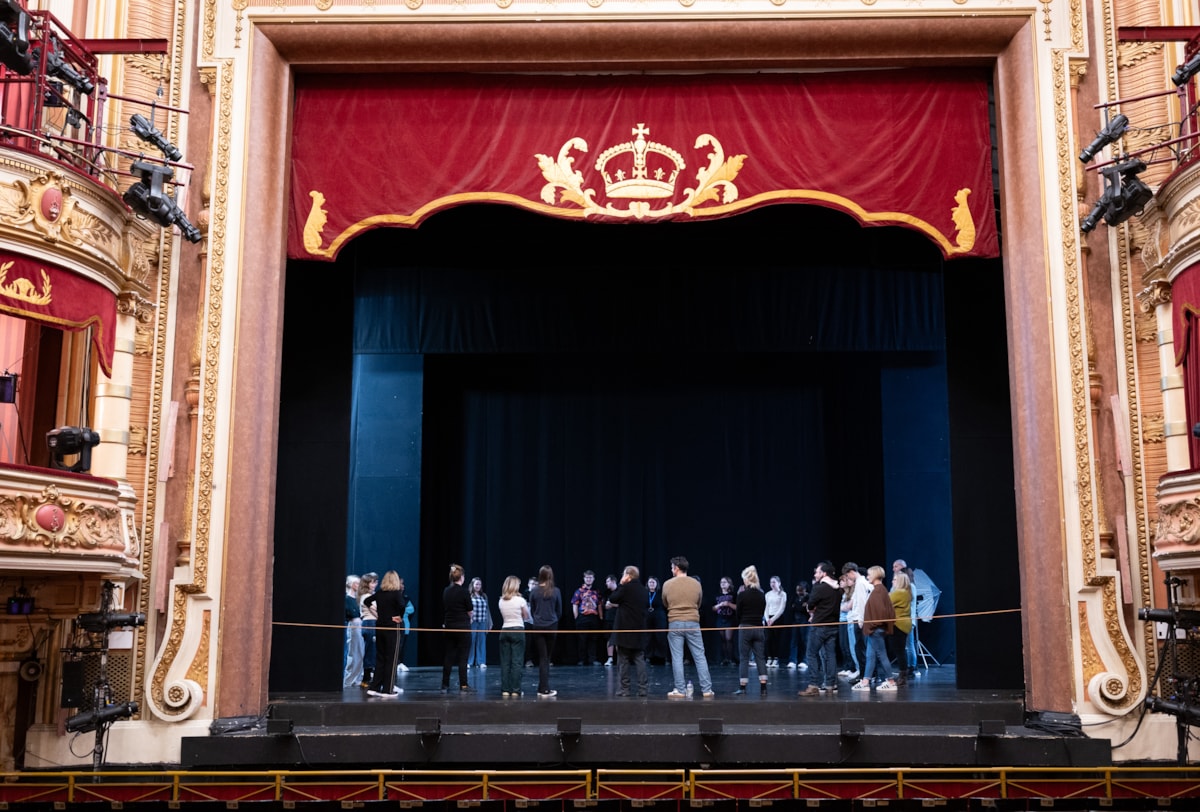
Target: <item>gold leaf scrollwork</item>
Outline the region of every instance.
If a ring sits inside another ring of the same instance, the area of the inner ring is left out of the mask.
[[[6,283],[7,273],[14,263],[10,261],[0,265],[0,293],[12,299],[25,302],[34,305],[48,305],[52,299],[52,287],[49,275],[45,269],[41,269],[42,281],[42,287],[40,291],[32,281],[24,278],[18,278]]]
[[[48,485],[37,498],[24,495],[0,497],[0,546],[29,546],[40,545],[53,553],[66,549],[100,550],[105,549],[123,551],[125,546],[121,533],[121,518],[118,510],[62,496],[56,486]]]
[[[705,203],[713,202],[727,204],[737,200],[739,193],[734,182],[746,159],[745,155],[735,155],[726,159],[720,142],[711,134],[703,134],[697,137],[694,148],[711,147],[708,164],[696,173],[696,187],[686,189],[680,202],[655,209],[646,200],[631,200],[625,208],[619,208],[611,202],[603,206],[596,203],[596,190],[584,187],[584,176],[575,168],[571,150],[585,153],[589,150],[583,138],[575,137],[564,143],[554,159],[544,154],[535,155],[543,177],[547,182],[541,191],[541,199],[549,205],[570,204],[583,209],[586,215],[636,219],[659,218],[677,214],[693,215],[696,208]]]

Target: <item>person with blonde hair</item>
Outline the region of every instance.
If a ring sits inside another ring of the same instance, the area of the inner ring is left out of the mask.
[[[760,685],[760,693],[766,695],[768,682],[767,663],[764,655],[766,634],[763,625],[763,620],[766,609],[766,597],[762,590],[756,567],[751,565],[742,570],[743,589],[738,592],[735,604],[738,624],[739,644],[739,688],[734,692],[737,696],[746,694],[749,674],[749,655],[753,649],[756,670]]]
[[[895,621],[895,611],[882,586],[884,571],[879,565],[868,568],[867,578],[872,588],[862,611],[861,628],[867,644],[865,661],[861,681],[851,686],[854,691],[869,691],[872,686],[872,678],[878,680],[878,691],[895,691],[896,687],[886,652],[886,637],[892,632]]]
[[[345,609],[346,631],[344,649],[344,666],[343,689],[357,687],[363,675],[363,647],[362,624],[357,592],[360,586],[360,578],[356,575],[348,575],[345,584]]]
[[[504,580],[498,606],[502,621],[499,644],[501,675],[501,697],[514,697],[522,695],[521,681],[525,652],[525,623],[531,619],[527,601],[520,593],[521,581],[516,575],[509,575]]]
[[[894,570],[891,590],[889,594],[895,616],[893,632],[886,640],[888,656],[895,664],[896,677],[895,682],[899,685],[907,684],[907,663],[903,659],[906,655],[908,638],[911,631],[913,622],[911,609],[912,599],[911,579],[903,569]]]
[[[368,689],[368,695],[384,698],[392,698],[403,691],[395,685],[399,647],[399,638],[396,627],[402,622],[407,600],[403,592],[398,574],[392,569],[384,574],[377,592],[364,598],[363,606],[374,607],[378,615],[376,630],[376,668]]]

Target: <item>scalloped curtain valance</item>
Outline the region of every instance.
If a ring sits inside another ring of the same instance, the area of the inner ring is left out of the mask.
[[[703,221],[778,203],[806,203],[845,211],[864,225],[897,225],[920,232],[936,244],[946,258],[997,256],[986,74],[967,71],[901,70],[802,74],[642,76],[343,75],[298,77],[293,124],[288,253],[290,258],[332,260],[354,235],[379,226],[414,227],[439,210],[470,203],[504,203],[556,217],[611,222]]]
[[[116,297],[108,288],[71,270],[37,259],[0,251],[0,312],[68,331],[79,331],[92,328],[92,342],[100,366],[105,374],[111,376],[115,343]]]

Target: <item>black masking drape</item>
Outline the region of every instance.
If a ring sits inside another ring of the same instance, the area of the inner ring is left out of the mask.
[[[438,625],[445,567],[459,561],[495,596],[505,575],[529,576],[551,563],[568,600],[585,568],[603,576],[633,562],[648,575],[666,576],[669,556],[686,554],[711,593],[720,575],[736,576],[749,562],[789,583],[810,577],[813,564],[825,557],[876,563],[885,560],[880,378],[883,368],[943,365],[944,336],[941,259],[918,238],[894,229],[863,229],[833,212],[781,206],[700,229],[688,225],[600,226],[552,221],[502,209],[474,209],[472,237],[464,239],[453,212],[438,216],[401,244],[386,232],[362,237],[342,262],[355,270],[354,348],[357,354],[424,355],[420,521],[420,605],[422,625]],[[854,537],[834,537],[834,530],[849,526]]]

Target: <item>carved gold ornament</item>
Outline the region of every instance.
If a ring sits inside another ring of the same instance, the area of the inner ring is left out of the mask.
[[[52,299],[52,287],[49,275],[45,269],[41,269],[42,279],[42,286],[40,291],[32,281],[24,278],[17,278],[11,282],[7,282],[7,273],[14,263],[13,260],[0,265],[0,293],[12,299],[25,302],[34,305],[48,305]]]
[[[69,232],[75,211],[76,200],[69,189],[63,189],[63,174],[56,172],[48,172],[28,181],[17,177],[10,186],[0,190],[0,222],[15,226],[30,226],[50,242],[58,242],[65,229]]]
[[[317,253],[321,250],[322,238],[321,234],[327,222],[327,211],[323,208],[325,201],[325,196],[319,191],[313,190],[308,193],[313,201],[303,229],[303,243],[306,250],[310,253]]]
[[[39,545],[54,553],[67,549],[100,550],[107,549],[124,552],[125,546],[121,533],[121,519],[119,510],[78,500],[63,497],[55,485],[46,485],[40,496],[16,495],[0,495],[0,549],[6,547]]]
[[[969,252],[973,248],[976,238],[976,230],[967,201],[967,199],[971,192],[970,188],[961,188],[955,195],[956,206],[951,211],[952,220],[957,230],[956,244],[963,253]]]
[[[746,160],[746,155],[735,155],[726,159],[720,142],[708,133],[697,137],[693,149],[711,147],[708,164],[696,172],[696,187],[684,189],[682,201],[655,209],[649,201],[673,198],[678,178],[685,166],[682,154],[668,146],[647,140],[650,130],[642,122],[630,131],[636,136],[634,140],[608,148],[597,159],[595,166],[604,179],[606,196],[630,201],[625,208],[619,208],[611,202],[601,207],[596,201],[597,190],[584,187],[584,176],[574,168],[573,150],[583,153],[588,151],[587,141],[578,137],[571,138],[561,147],[556,158],[543,154],[535,155],[546,184],[541,191],[541,198],[546,204],[566,203],[581,207],[586,214],[635,219],[658,218],[681,213],[691,215],[696,207],[711,201],[727,204],[737,200],[739,192],[733,182]]]
[[[1166,543],[1188,545],[1195,545],[1200,538],[1200,500],[1192,498],[1177,502],[1159,505],[1159,516],[1155,536],[1156,547]]]

